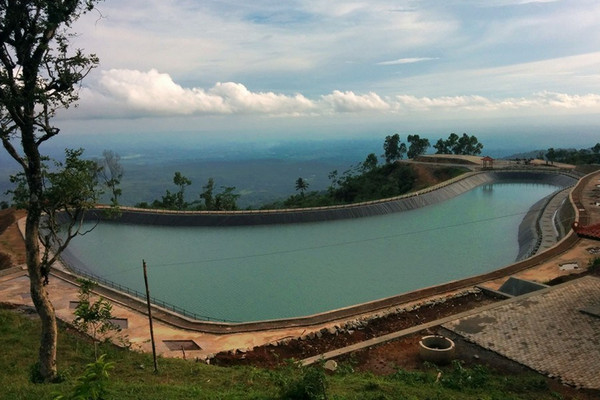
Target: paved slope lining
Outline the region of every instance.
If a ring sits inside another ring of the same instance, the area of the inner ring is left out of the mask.
[[[301,209],[219,212],[180,212],[138,209],[123,207],[120,222],[135,224],[142,224],[176,226],[231,226],[296,223],[356,218],[379,215],[410,210],[442,202],[466,192],[480,185],[498,182],[527,182],[546,183],[561,187],[566,187],[572,185],[578,181],[575,177],[557,172],[525,171],[487,171],[468,174],[421,191],[390,199],[341,206]],[[90,218],[103,218],[102,213],[95,212]]]

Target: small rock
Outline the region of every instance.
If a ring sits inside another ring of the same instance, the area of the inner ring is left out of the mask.
[[[324,369],[328,370],[333,372],[337,370],[338,366],[337,362],[334,360],[327,360],[324,364]]]

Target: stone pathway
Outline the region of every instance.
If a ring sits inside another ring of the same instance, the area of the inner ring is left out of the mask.
[[[483,347],[529,367],[543,374],[559,378],[563,383],[578,387],[592,389],[600,389],[600,318],[580,311],[584,309],[600,305],[600,279],[588,276],[567,283],[514,298],[495,307],[447,323],[442,326]]]

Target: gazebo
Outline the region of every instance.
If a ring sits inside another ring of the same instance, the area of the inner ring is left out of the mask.
[[[481,159],[483,168],[493,168],[494,159],[488,156],[486,156]]]

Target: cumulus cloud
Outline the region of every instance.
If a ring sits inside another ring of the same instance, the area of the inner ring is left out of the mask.
[[[303,96],[299,94],[288,96],[271,92],[251,92],[243,84],[230,82],[218,83],[208,90],[200,88],[185,88],[174,82],[170,76],[153,69],[147,72],[143,72],[135,70],[121,70],[113,69],[103,72],[97,84],[93,88],[82,95],[82,102],[90,103],[96,101],[106,102],[112,100],[119,106],[115,108],[122,111],[123,107],[137,114],[173,115],[254,113],[263,114],[288,115],[307,114],[314,108],[314,104]]]
[[[102,71],[100,79],[93,85],[82,92],[80,113],[87,114],[83,117],[109,118],[182,116],[191,115],[257,115],[283,117],[308,117],[321,115],[352,114],[399,114],[436,112],[441,111],[491,113],[501,111],[530,110],[551,112],[558,110],[569,112],[600,112],[600,94],[571,94],[547,91],[535,93],[527,97],[511,97],[495,99],[477,95],[443,96],[434,97],[399,94],[391,96],[381,96],[374,92],[360,93],[336,90],[312,100],[299,93],[291,95],[271,92],[255,92],[240,83],[230,82],[217,83],[210,88],[186,88],[175,82],[170,75],[153,69],[146,72],[134,70],[114,70]]]
[[[385,102],[382,98],[373,92],[363,95],[358,95],[350,91],[342,92],[337,90],[330,93],[332,94],[322,96],[322,101],[327,109],[331,109],[335,112],[350,112],[373,111],[384,111],[389,109],[389,104]]]

